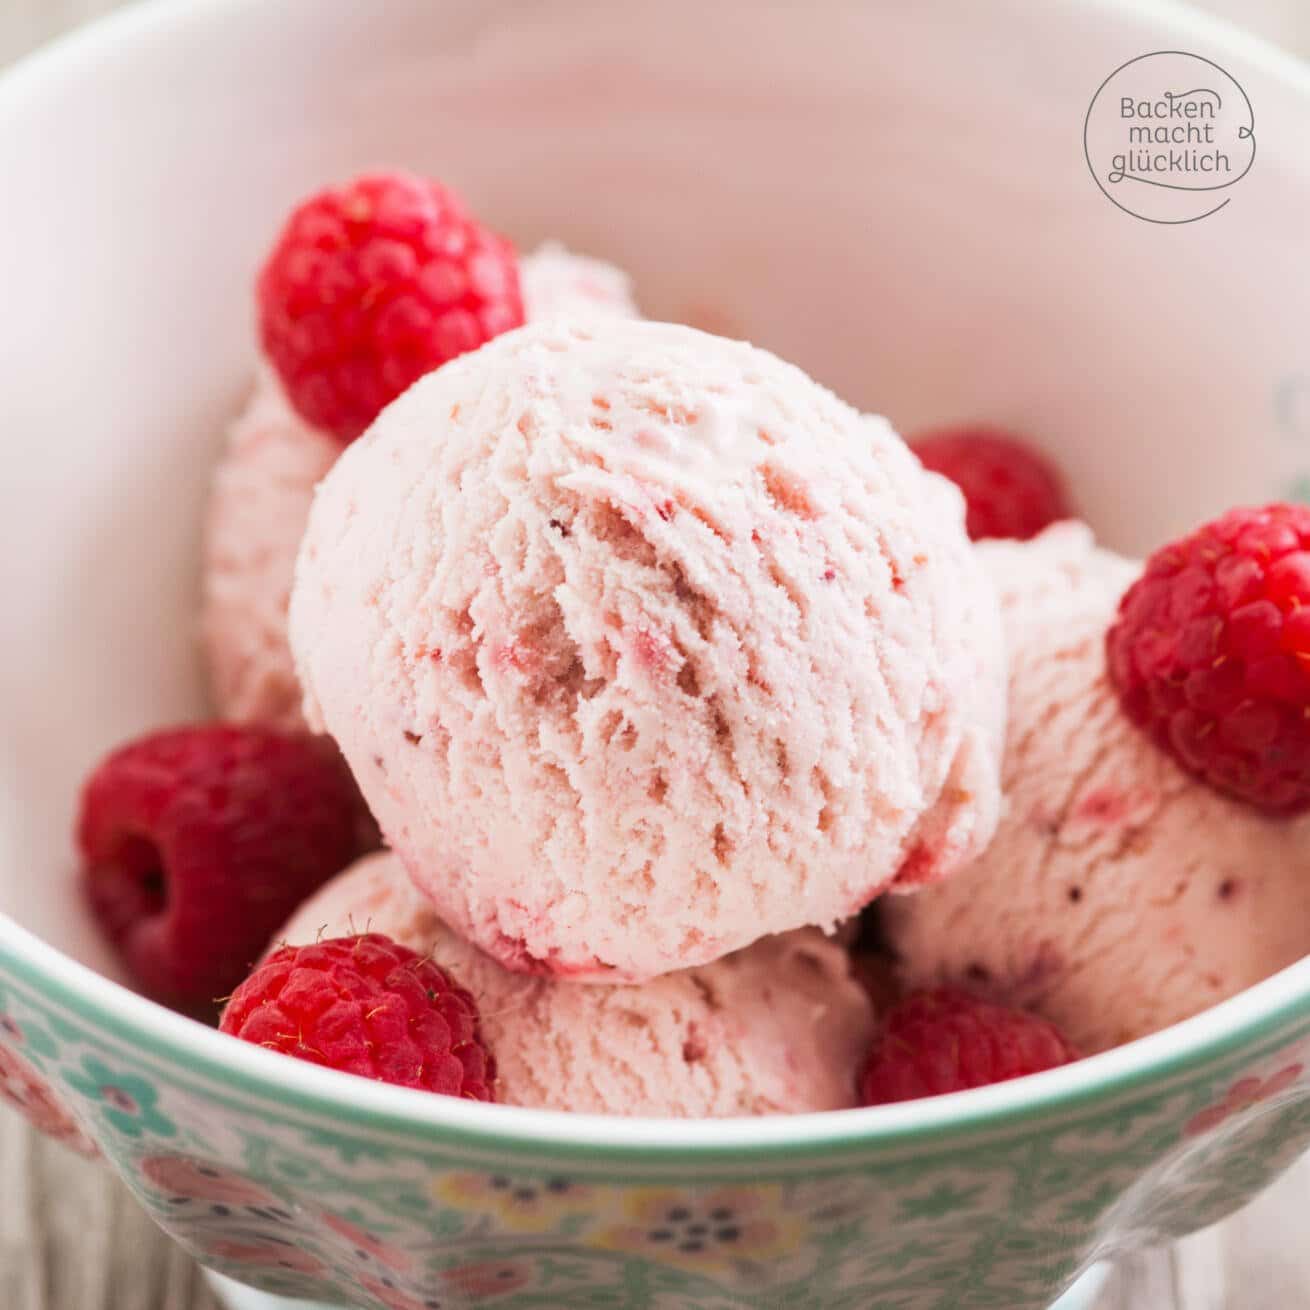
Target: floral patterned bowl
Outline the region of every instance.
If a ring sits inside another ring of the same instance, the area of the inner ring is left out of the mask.
[[[495,1307],[1044,1307],[1093,1262],[1194,1230],[1244,1203],[1310,1145],[1310,960],[1185,1025],[1034,1079],[923,1103],[826,1115],[714,1123],[607,1120],[456,1102],[344,1077],[239,1044],[132,995],[79,906],[68,834],[78,778],[108,745],[147,726],[203,712],[193,647],[196,529],[215,438],[251,371],[248,276],[282,208],[321,180],[389,160],[442,173],[524,243],[552,234],[630,267],[650,312],[752,337],[902,425],[979,414],[1043,435],[1108,541],[1133,551],[1230,502],[1300,494],[1310,487],[1310,261],[1304,259],[1310,78],[1299,65],[1185,11],[1106,4],[809,5],[392,0],[384,7],[346,1],[198,0],[136,8],[29,61],[0,81],[0,170],[12,199],[0,216],[5,445],[0,514],[7,612],[0,718],[0,1093],[42,1129],[115,1168],[162,1227],[212,1268],[265,1293],[374,1308]],[[1179,228],[1142,222],[1108,203],[1088,173],[1079,137],[1088,102],[1108,73],[1137,54],[1171,46],[1197,50],[1240,81],[1255,111],[1259,159],[1220,213]]]

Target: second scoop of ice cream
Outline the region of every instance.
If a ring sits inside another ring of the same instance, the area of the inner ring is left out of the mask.
[[[311,719],[336,737],[391,845],[451,926],[514,970],[631,981],[712,961],[767,934],[840,921],[897,879],[925,882],[949,872],[986,841],[995,823],[1004,674],[996,599],[964,534],[962,502],[954,487],[926,472],[884,421],[862,416],[797,369],[758,349],[675,325],[612,320],[601,326],[558,321],[519,328],[424,378],[348,449],[320,487],[299,556],[290,635]]]
[[[1088,1054],[1161,1029],[1233,995],[1310,952],[1310,819],[1270,818],[1188,776],[1128,720],[1106,675],[1105,632],[1123,592],[1139,573],[1137,564],[1095,547],[1087,528],[1064,523],[1025,544],[986,542],[979,551],[998,585],[1011,653],[1011,713],[1004,770],[1006,809],[994,841],[980,859],[948,884],[883,905],[886,928],[911,986],[956,980],[1042,1013]]]
[[[856,1074],[873,1038],[874,1016],[871,999],[854,980],[843,948],[812,929],[769,939],[705,968],[664,977],[640,986],[600,987],[510,973],[448,929],[390,852],[360,860],[304,904],[279,937],[292,945],[372,930],[431,958],[478,1000],[482,1030],[499,1066],[498,1100],[506,1103],[579,1112],[666,1117],[718,1117],[841,1109],[856,1105]]]
[[[296,557],[317,483],[334,464],[342,447],[333,437],[310,426],[295,414],[270,368],[260,367],[251,399],[230,430],[214,479],[207,512],[201,631],[215,706],[223,717],[245,722],[266,722],[292,730],[303,727],[300,690],[286,636],[287,613]]]

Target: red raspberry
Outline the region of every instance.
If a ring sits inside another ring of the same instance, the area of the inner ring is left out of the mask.
[[[1256,509],[1235,509],[1149,557],[1141,578],[1126,591],[1106,640],[1109,672],[1126,714],[1184,767],[1214,787],[1273,814],[1292,814],[1310,807],[1310,507],[1278,504]]]
[[[315,1064],[398,1085],[483,1101],[494,1100],[495,1063],[481,1036],[477,1003],[436,964],[381,934],[371,933],[276,949],[235,991],[222,1017],[221,1030],[242,1039]]]
[[[459,196],[433,181],[401,174],[367,175],[312,197],[292,213],[258,279],[257,298],[262,343],[294,407],[306,421],[348,443],[365,430],[381,410],[426,372],[524,322],[516,255],[508,242],[479,225],[466,211]]]
[[[195,1012],[228,992],[244,976],[269,939],[306,896],[352,861],[367,843],[367,817],[348,769],[329,739],[284,734],[265,727],[213,724],[163,731],[130,743],[107,756],[85,783],[77,829],[85,887],[93,911],[146,992],[164,1001]]]
[[[1025,443],[999,431],[982,426],[963,426],[936,430],[913,439],[912,447],[925,467],[954,481],[964,494],[967,509],[966,526],[970,539],[999,538],[1029,539],[1051,524],[1073,515],[1061,477],[1045,457]]]
[[[1058,1067],[1080,1057],[1052,1024],[1032,1014],[981,999],[958,988],[942,987],[913,993],[890,1011],[862,1075],[863,1102],[868,1105],[905,1101],[997,1083]]]

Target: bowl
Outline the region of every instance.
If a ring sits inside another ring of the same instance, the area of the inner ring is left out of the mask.
[[[131,993],[80,907],[69,831],[79,778],[107,747],[147,727],[204,714],[196,647],[197,527],[216,441],[252,372],[251,271],[284,209],[305,190],[371,165],[401,164],[446,176],[521,243],[552,235],[630,268],[649,313],[752,338],[903,427],[978,415],[1035,434],[1062,462],[1088,516],[1112,545],[1137,552],[1230,503],[1300,495],[1310,486],[1310,271],[1303,240],[1310,195],[1310,74],[1293,60],[1186,10],[1110,3],[874,4],[488,3],[478,0],[198,0],[136,7],[30,59],[0,81],[0,171],[11,199],[0,218],[4,432],[0,548],[9,613],[0,704],[0,1089],[44,1129],[112,1166],[163,1228],[212,1269],[266,1294],[372,1307],[554,1306],[1045,1307],[1092,1263],[1195,1230],[1243,1204],[1310,1145],[1310,960],[1177,1027],[1048,1075],[926,1102],[831,1114],[715,1122],[629,1121],[457,1102],[342,1076],[239,1044]],[[1124,62],[1160,48],[1196,51],[1241,84],[1254,111],[1258,159],[1218,212],[1191,224],[1146,222],[1107,200],[1084,158],[1082,127],[1096,89]]]

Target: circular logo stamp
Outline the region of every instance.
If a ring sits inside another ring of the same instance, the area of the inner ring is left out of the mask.
[[[1165,224],[1189,223],[1213,214],[1230,203],[1233,187],[1252,169],[1256,148],[1253,107],[1241,85],[1214,61],[1182,51],[1159,51],[1140,56],[1118,67],[1101,84],[1088,108],[1084,129],[1085,154],[1091,174],[1104,195],[1121,210],[1147,221]]]

